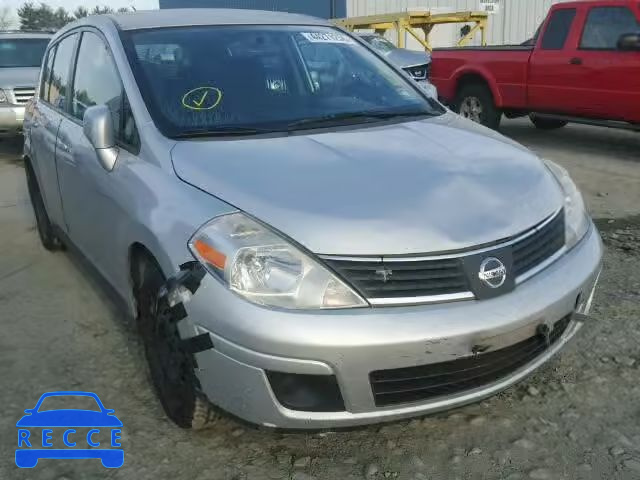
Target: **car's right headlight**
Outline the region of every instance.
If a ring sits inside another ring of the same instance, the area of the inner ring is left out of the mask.
[[[0,89],[0,104],[3,104],[8,103],[8,98],[4,90]]]
[[[582,195],[573,181],[570,177],[566,169],[551,161],[546,160],[545,163],[560,185],[564,194],[565,235],[565,241],[568,250],[574,246],[584,237],[588,230],[589,226],[589,220]]]
[[[356,292],[325,267],[295,246],[266,227],[240,212],[216,217],[198,230],[189,242],[189,248],[194,256],[214,276],[223,282],[230,289],[248,300],[258,304],[282,308],[307,310],[364,307],[369,305]]]

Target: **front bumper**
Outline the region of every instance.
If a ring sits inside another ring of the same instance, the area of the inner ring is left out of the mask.
[[[438,99],[438,93],[437,89],[434,84],[433,84],[428,80],[418,80],[417,82],[420,87],[421,88],[425,91],[428,96],[435,99]]]
[[[16,136],[22,133],[22,130],[25,112],[25,106],[5,105],[0,107],[0,137],[7,137]]]
[[[488,300],[404,307],[370,308],[315,312],[293,312],[261,308],[234,295],[210,276],[206,276],[200,289],[188,305],[189,317],[179,325],[184,337],[209,332],[214,348],[196,354],[200,384],[211,401],[231,413],[253,423],[274,427],[306,429],[344,427],[393,420],[431,413],[464,405],[492,395],[525,378],[559,351],[582,327],[581,323],[572,321],[558,340],[532,361],[503,377],[482,386],[451,395],[410,403],[382,407],[376,406],[369,375],[372,371],[404,368],[445,362],[470,356],[475,345],[488,344],[491,351],[503,349],[533,336],[541,324],[551,326],[573,312],[587,313],[601,266],[602,246],[597,230],[593,226],[582,242],[556,262],[508,294]],[[312,412],[287,409],[278,402],[264,371],[314,375],[335,375],[344,401],[345,412]]]

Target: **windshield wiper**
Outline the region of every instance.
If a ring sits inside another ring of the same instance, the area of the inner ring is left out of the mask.
[[[186,130],[174,136],[174,138],[189,138],[206,137],[229,136],[246,136],[270,133],[276,132],[278,130],[248,126],[234,126],[230,125],[228,126],[223,126],[210,129]]]
[[[430,112],[422,110],[411,110],[409,111],[399,111],[395,112],[383,111],[371,111],[349,112],[333,114],[315,118],[303,119],[292,122],[287,125],[288,130],[294,129],[298,127],[308,128],[328,126],[335,126],[351,120],[370,122],[378,120],[412,117],[433,116],[434,114]]]

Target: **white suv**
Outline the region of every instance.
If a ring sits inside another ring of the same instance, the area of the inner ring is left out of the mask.
[[[25,106],[34,95],[43,56],[52,35],[49,33],[16,31],[18,32],[0,32],[0,137],[8,137],[15,136],[21,133],[24,116]]]

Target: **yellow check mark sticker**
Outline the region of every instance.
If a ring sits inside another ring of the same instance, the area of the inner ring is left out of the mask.
[[[207,89],[200,100],[200,101],[193,100],[193,103],[198,107],[202,107],[203,104],[205,100],[209,93],[209,92]]]
[[[221,90],[215,87],[198,87],[187,92],[182,98],[182,103],[183,107],[194,111],[211,110],[215,108],[220,104],[223,95]]]

